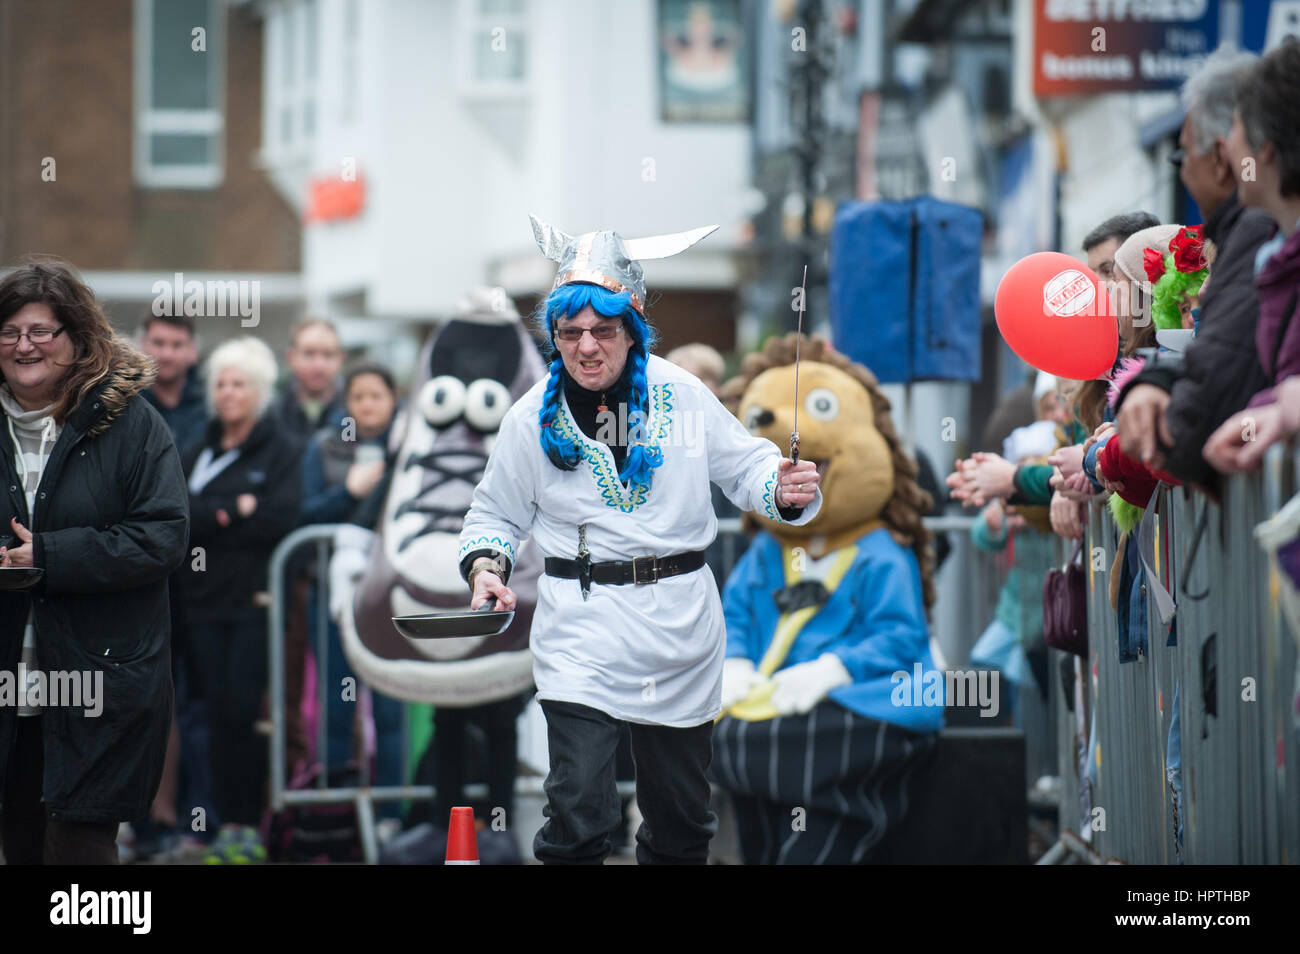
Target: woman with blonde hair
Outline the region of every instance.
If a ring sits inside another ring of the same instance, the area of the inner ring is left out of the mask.
[[[261,820],[268,765],[265,739],[255,731],[267,682],[267,609],[254,600],[267,586],[269,557],[279,541],[298,525],[301,495],[301,442],[269,412],[277,370],[273,351],[257,338],[245,337],[223,343],[210,356],[205,373],[211,417],[201,442],[186,450],[185,461],[192,523],[190,545],[195,557],[186,563],[182,581],[189,618],[190,659],[195,693],[209,703],[212,794],[222,829],[204,860],[209,864],[261,862],[267,857],[256,829]]]

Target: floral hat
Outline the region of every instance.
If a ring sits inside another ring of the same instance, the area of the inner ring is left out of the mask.
[[[1159,330],[1182,328],[1181,304],[1189,297],[1197,293],[1209,272],[1202,225],[1180,227],[1168,243],[1168,250],[1162,253],[1159,249],[1149,247],[1143,250],[1143,264],[1147,278],[1152,284],[1152,319]]]

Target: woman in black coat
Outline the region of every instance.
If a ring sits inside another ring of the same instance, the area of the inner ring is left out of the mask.
[[[116,864],[118,823],[147,814],[160,780],[172,710],[167,577],[184,560],[188,518],[183,474],[170,430],[141,394],[153,381],[153,361],[116,337],[90,290],[66,264],[50,260],[20,266],[0,281],[0,530],[6,537],[0,556],[0,756],[0,837],[8,864]],[[44,570],[34,587],[10,589],[26,567]]]
[[[191,522],[190,546],[193,557],[183,568],[181,584],[189,624],[187,666],[196,694],[208,702],[213,799],[222,830],[205,858],[205,863],[248,863],[266,860],[256,828],[261,821],[268,768],[267,740],[255,730],[267,684],[267,609],[255,601],[256,594],[268,590],[268,561],[278,542],[298,525],[301,496],[301,443],[268,411],[272,398],[277,366],[271,349],[258,339],[247,337],[225,342],[212,353],[205,373],[211,417],[202,441],[186,449],[183,462],[188,481]]]

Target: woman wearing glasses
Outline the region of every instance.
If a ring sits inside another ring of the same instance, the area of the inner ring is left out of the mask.
[[[120,822],[147,815],[160,779],[172,710],[167,579],[184,559],[189,515],[183,473],[169,429],[141,394],[154,380],[154,362],[115,335],[91,291],[65,263],[49,260],[19,266],[0,282],[0,523],[0,729],[0,846],[9,864],[112,864],[118,861],[116,834]],[[44,571],[34,586],[15,590],[32,566]]]

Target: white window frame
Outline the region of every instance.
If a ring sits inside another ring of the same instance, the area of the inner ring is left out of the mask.
[[[263,86],[264,92],[263,141],[265,154],[272,163],[286,164],[307,159],[320,130],[322,119],[319,94],[321,76],[322,4],[317,0],[283,0],[267,7],[265,19]],[[314,31],[314,55],[312,75],[307,74],[309,31]],[[292,51],[292,74],[286,79],[286,38]],[[306,112],[309,107],[313,114],[313,129],[310,135],[304,133]],[[283,135],[282,117],[287,108],[290,119],[289,135]]]
[[[529,0],[523,0],[521,13],[511,15],[490,15],[481,12],[479,0],[457,0],[458,84],[462,95],[470,98],[515,100],[525,98],[528,93],[536,51],[531,28],[531,15],[535,5]],[[518,80],[485,80],[475,76],[475,36],[481,30],[504,26],[508,44],[512,35],[518,34],[527,38],[522,75]]]
[[[139,186],[162,189],[209,189],[219,187],[224,180],[225,138],[225,64],[224,7],[220,0],[207,0],[211,14],[211,24],[205,39],[215,103],[209,110],[152,108],[152,16],[155,3],[166,0],[134,0],[134,154],[133,161],[135,181]],[[151,161],[151,136],[159,134],[207,134],[213,137],[212,161],[205,164],[159,164]]]

